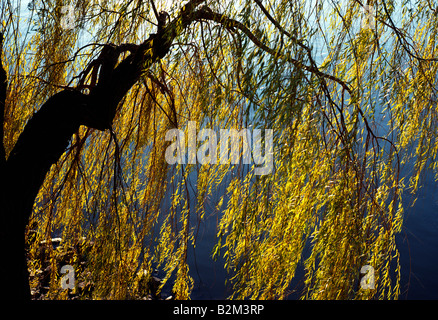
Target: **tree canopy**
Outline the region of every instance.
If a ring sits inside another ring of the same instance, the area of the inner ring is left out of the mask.
[[[397,299],[400,289],[400,263],[394,236],[402,230],[403,215],[402,196],[408,192],[415,194],[421,183],[421,175],[427,168],[437,169],[437,55],[438,5],[434,0],[404,1],[380,0],[364,2],[357,0],[329,1],[244,0],[238,1],[196,0],[185,1],[99,0],[33,0],[29,4],[8,0],[1,3],[2,64],[6,76],[0,92],[2,130],[1,171],[29,145],[36,145],[19,166],[35,163],[49,149],[47,140],[61,138],[65,125],[76,118],[70,141],[49,161],[26,228],[30,273],[42,267],[38,255],[41,243],[59,235],[63,240],[62,249],[92,242],[86,266],[80,264],[76,252],[66,261],[78,270],[87,269],[94,286],[92,299],[136,298],[139,290],[139,270],[163,269],[177,299],[189,299],[194,283],[187,261],[197,242],[198,225],[209,215],[218,216],[217,243],[212,249],[212,258],[223,257],[233,291],[230,298],[287,299],[298,265],[304,264],[305,273],[303,299]],[[255,163],[168,163],[165,152],[171,144],[165,133],[176,128],[188,135],[194,122],[198,133],[203,129],[262,129],[261,140],[268,145],[266,129],[273,129],[273,170],[265,175],[254,174]],[[67,297],[59,285],[60,275],[53,248],[48,252],[52,266],[49,298]],[[361,267],[368,265],[375,270],[375,290],[360,288]],[[29,134],[41,118],[58,111],[60,117],[44,123],[44,135]],[[400,172],[407,163],[415,163],[408,178]],[[24,168],[23,177],[31,178]]]

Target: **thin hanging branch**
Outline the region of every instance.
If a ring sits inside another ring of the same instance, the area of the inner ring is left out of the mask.
[[[213,12],[209,7],[203,7],[198,11],[199,19],[211,20],[216,22],[231,30],[238,29],[244,33],[256,46],[268,53],[272,55],[281,59],[284,59],[299,68],[312,73],[318,76],[337,82],[345,90],[353,97],[353,89],[346,83],[342,80],[332,75],[324,73],[314,66],[309,66],[300,61],[293,58],[289,55],[284,55],[278,50],[273,49],[269,47],[258,39],[245,25],[238,21],[230,18],[225,15],[219,13]]]

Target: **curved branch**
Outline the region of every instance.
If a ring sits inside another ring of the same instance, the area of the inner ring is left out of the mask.
[[[303,44],[301,40],[298,39],[284,29],[271,15],[266,8],[265,8],[260,0],[254,0],[259,7],[266,16],[274,25],[282,33],[288,37],[295,43],[304,49],[308,52],[310,52],[310,48],[304,44]]]
[[[332,75],[327,74],[321,71],[315,66],[309,66],[305,64],[300,61],[293,58],[288,55],[281,54],[280,51],[277,51],[269,47],[260,41],[245,25],[238,21],[230,18],[222,14],[213,12],[212,10],[207,7],[203,7],[199,12],[199,19],[211,20],[221,24],[227,28],[231,29],[234,28],[238,29],[244,33],[255,45],[264,51],[276,57],[284,59],[299,68],[305,70],[314,74],[320,77],[334,81],[341,85],[343,89],[347,91],[353,97],[353,90],[342,80]]]
[[[153,34],[127,57],[115,67],[110,60],[106,66],[113,66],[106,69],[100,82],[86,95],[77,90],[67,89],[60,92],[51,97],[28,122],[5,163],[5,167],[2,171],[1,183],[8,188],[3,188],[1,212],[0,248],[3,255],[8,258],[8,263],[0,263],[0,273],[7,276],[6,285],[0,296],[8,296],[21,299],[30,299],[30,291],[25,249],[25,239],[24,234],[35,199],[48,171],[52,165],[59,159],[69,145],[72,135],[79,129],[80,125],[84,125],[101,130],[110,129],[112,121],[117,111],[117,106],[131,88],[141,77],[142,73],[156,61],[166,55],[174,38],[182,32],[187,25],[194,21],[196,6],[206,0],[192,0],[187,3],[178,17],[170,23],[158,34]],[[107,57],[111,58],[114,51],[110,50]],[[3,84],[0,90],[6,92]],[[0,77],[6,73],[0,72]]]
[[[377,18],[377,20],[386,26],[393,30],[396,36],[404,50],[408,53],[408,55],[420,61],[429,62],[437,62],[438,58],[425,58],[421,57],[416,53],[418,52],[412,53],[412,51],[407,47],[409,46],[413,47],[412,46],[405,38],[405,36],[402,32],[395,24],[392,19],[391,14],[390,14],[385,1],[382,1],[383,6],[384,10],[389,22],[389,24],[381,18]],[[360,0],[355,0],[361,7],[365,7],[364,6]],[[434,11],[432,8],[430,10]],[[430,8],[430,4],[429,2],[429,6]],[[416,52],[415,48],[414,49]]]

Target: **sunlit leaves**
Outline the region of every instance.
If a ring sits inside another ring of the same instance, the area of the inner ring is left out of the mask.
[[[282,28],[275,26],[253,1],[208,1],[210,9],[242,22],[256,38],[272,51],[257,45],[245,34],[230,25],[204,20],[194,23],[175,40],[168,55],[147,70],[121,103],[110,134],[82,127],[73,137],[68,149],[47,176],[37,200],[31,224],[38,232],[38,241],[57,235],[62,236],[66,248],[86,239],[94,242],[89,264],[95,286],[93,299],[140,297],[139,273],[150,275],[153,268],[159,268],[176,298],[188,299],[195,282],[187,259],[196,246],[199,223],[208,215],[218,215],[217,244],[211,248],[213,257],[223,256],[233,290],[231,298],[284,299],[290,294],[290,284],[299,267],[305,271],[303,299],[345,299],[398,298],[401,267],[394,237],[402,228],[403,209],[401,200],[402,190],[416,191],[421,184],[421,173],[429,166],[437,170],[437,63],[436,36],[438,23],[425,0],[398,11],[396,1],[375,2],[375,29],[362,28],[363,9],[356,0],[295,2],[279,0],[261,3]],[[32,5],[36,13],[31,24],[37,29],[23,37],[18,25],[6,29],[4,57],[9,82],[5,129],[6,153],[10,152],[26,122],[45,100],[62,87],[77,85],[77,76],[98,53],[103,43],[140,43],[157,29],[149,1],[78,1],[74,7],[80,17],[74,30],[62,30],[59,24],[62,13],[59,6],[68,2],[39,0]],[[197,128],[226,129],[261,128],[274,130],[274,171],[268,176],[254,176],[254,165],[231,164],[203,165],[168,165],[165,159],[166,131],[176,126],[186,134],[188,121],[196,121]],[[368,264],[375,269],[376,290],[360,289],[360,268]],[[169,12],[173,19],[178,13],[182,4],[156,1],[158,7]],[[402,166],[411,162],[415,164],[411,176],[402,178]],[[57,280],[55,252],[51,252],[53,287]],[[52,287],[50,297],[62,297]],[[34,271],[39,267],[38,261],[30,261]],[[36,245],[29,250],[32,256],[38,251]],[[322,77],[318,70],[332,77]]]

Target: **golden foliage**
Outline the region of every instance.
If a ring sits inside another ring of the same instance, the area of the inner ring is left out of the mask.
[[[83,238],[94,242],[88,261],[95,287],[92,299],[119,299],[135,297],[138,289],[137,271],[159,268],[166,273],[163,284],[171,280],[176,299],[189,299],[194,283],[188,263],[189,252],[196,244],[194,217],[202,221],[206,215],[218,214],[218,242],[211,252],[214,257],[222,255],[234,289],[231,298],[285,299],[290,292],[289,286],[300,264],[305,270],[305,299],[393,299],[399,295],[400,268],[395,236],[401,231],[403,218],[402,191],[418,189],[421,173],[429,166],[437,170],[436,39],[438,21],[427,7],[427,1],[419,1],[411,11],[400,10],[399,29],[393,29],[386,13],[395,11],[392,1],[376,2],[376,30],[360,28],[362,9],[358,1],[346,0],[344,6],[327,1],[294,3],[278,0],[266,7],[284,30],[276,28],[253,1],[229,2],[210,1],[209,7],[241,22],[262,42],[282,54],[273,55],[252,43],[246,35],[216,23],[201,21],[193,25],[174,42],[171,53],[144,74],[144,78],[133,87],[121,105],[111,133],[81,127],[63,156],[48,174],[35,204],[32,225],[36,226],[38,240],[30,252],[36,253],[39,242],[56,234],[64,239],[66,247],[75,245]],[[6,152],[10,151],[27,121],[43,102],[80,72],[98,51],[98,43],[137,43],[155,31],[147,20],[154,20],[149,1],[114,2],[78,1],[75,8],[82,17],[83,26],[68,31],[60,29],[60,6],[68,1],[33,1],[42,14],[33,16],[31,23],[39,29],[24,36],[11,26],[6,31],[5,61],[9,82],[5,129]],[[268,128],[274,130],[274,171],[268,176],[254,176],[252,165],[167,165],[165,132],[175,126],[187,133],[187,121],[197,121],[198,128]],[[360,289],[360,267],[369,264],[375,269],[376,290]],[[291,57],[345,82],[352,91],[348,93],[339,83],[291,62],[283,57]],[[415,162],[415,169],[405,188],[400,165]],[[156,3],[174,16],[179,4]],[[52,287],[56,286],[59,275],[53,262]],[[310,58],[304,45],[316,44]],[[166,85],[167,91],[160,90],[156,80]],[[38,261],[31,261],[31,269],[38,269]]]

